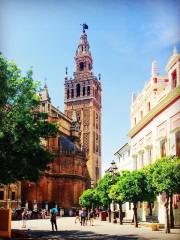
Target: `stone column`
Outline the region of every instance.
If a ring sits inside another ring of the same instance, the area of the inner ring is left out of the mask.
[[[146,221],[147,209],[147,202],[143,202],[142,207],[142,221]]]
[[[138,157],[138,155],[134,155],[132,156],[133,160],[133,170],[137,170],[138,165],[137,161]]]

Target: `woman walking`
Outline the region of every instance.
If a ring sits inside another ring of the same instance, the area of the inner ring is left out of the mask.
[[[22,213],[22,228],[26,228],[27,215],[27,211],[25,208]]]

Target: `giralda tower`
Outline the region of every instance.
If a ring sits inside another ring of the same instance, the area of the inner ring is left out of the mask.
[[[76,111],[76,115],[80,122],[81,138],[81,147],[86,149],[88,158],[87,164],[91,180],[93,180],[95,184],[101,175],[101,91],[100,74],[98,79],[93,73],[92,69],[93,65],[93,61],[90,50],[90,46],[87,39],[87,35],[85,31],[88,27],[86,24],[83,24],[83,31],[80,37],[80,41],[75,55],[75,60],[76,68],[72,78],[68,78],[66,70],[65,83],[65,99],[64,103],[65,113],[68,117],[72,118],[72,116]]]

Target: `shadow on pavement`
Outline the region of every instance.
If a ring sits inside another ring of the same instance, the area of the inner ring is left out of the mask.
[[[66,240],[87,240],[85,239],[94,240],[101,240],[99,239],[108,240],[140,240],[140,238],[138,236],[134,235],[119,236],[104,234],[98,234],[94,232],[90,231],[81,231],[75,230],[59,231],[55,232],[47,231],[33,230],[29,230],[31,231],[24,231],[24,237],[20,236],[15,238],[10,238],[13,239],[36,239],[36,240],[39,239],[43,240],[50,239],[55,240],[53,239]]]

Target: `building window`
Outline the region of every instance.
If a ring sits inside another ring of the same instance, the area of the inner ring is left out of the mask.
[[[140,111],[140,117],[142,120],[143,116],[143,111]]]
[[[45,103],[42,103],[42,111],[45,112]]]
[[[79,67],[80,71],[83,71],[84,67],[84,63],[82,62],[80,62]]]
[[[71,98],[74,98],[74,89],[71,89]]]
[[[148,112],[151,110],[151,106],[149,101],[147,104],[147,108]]]
[[[80,84],[77,84],[76,87],[76,97],[79,97],[80,95]]]
[[[88,86],[87,89],[87,94],[89,97],[90,93],[90,86]]]
[[[172,75],[172,88],[175,88],[177,84],[177,74],[175,69],[174,73],[173,71],[171,77]]]
[[[165,157],[166,155],[166,141],[164,140],[163,139],[160,143],[160,157]]]
[[[69,88],[67,91],[67,99],[69,99]]]
[[[134,125],[136,125],[136,118],[134,118]]]
[[[180,157],[180,132],[179,130],[176,134],[176,156]]]
[[[96,153],[98,153],[99,152],[98,147],[98,145],[96,145]]]
[[[15,192],[12,192],[11,195],[11,200],[15,200]]]
[[[0,200],[4,200],[4,191],[0,191]]]
[[[85,96],[85,85],[83,88],[83,96]]]

